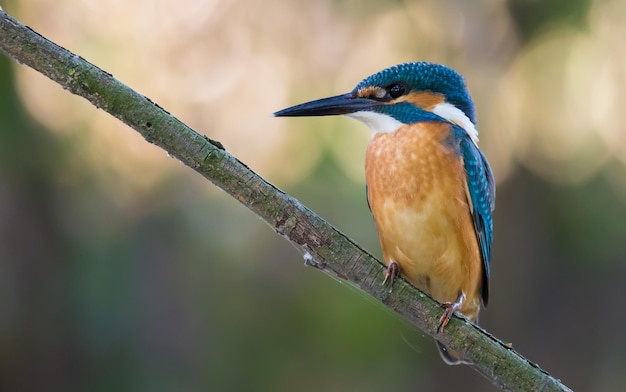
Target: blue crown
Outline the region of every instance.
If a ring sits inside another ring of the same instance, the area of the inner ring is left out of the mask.
[[[410,62],[396,65],[385,69],[377,73],[366,78],[357,85],[354,91],[370,86],[386,87],[398,82],[402,81],[407,84],[411,91],[430,91],[434,93],[442,94],[447,102],[455,106],[466,114],[472,123],[476,126],[475,111],[473,103],[463,77],[459,73],[452,69],[443,65],[426,62]]]

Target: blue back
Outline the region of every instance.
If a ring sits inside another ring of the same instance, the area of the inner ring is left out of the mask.
[[[492,172],[487,160],[483,154],[476,146],[462,128],[455,126],[455,133],[462,132],[466,134],[461,139],[459,148],[463,159],[468,187],[473,207],[472,217],[480,248],[483,264],[483,282],[481,294],[484,306],[487,306],[489,295],[488,282],[490,274],[490,265],[493,237],[493,226],[492,213],[495,207],[495,184]]]

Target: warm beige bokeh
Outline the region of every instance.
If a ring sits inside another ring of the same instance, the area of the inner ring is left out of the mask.
[[[219,141],[255,170],[284,186],[306,175],[320,158],[322,149],[330,148],[350,179],[363,182],[363,151],[369,135],[362,125],[343,119],[284,120],[272,118],[271,112],[297,102],[345,92],[364,77],[394,63],[417,60],[438,61],[452,66],[465,74],[476,103],[482,143],[500,183],[519,162],[553,182],[580,182],[591,176],[612,157],[626,163],[626,140],[619,103],[625,101],[622,86],[626,80],[625,27],[618,16],[625,13],[623,1],[594,1],[588,30],[578,31],[556,27],[538,36],[524,51],[516,52],[518,42],[503,4],[487,1],[479,8],[460,1],[444,3],[431,1],[387,7],[370,2],[355,15],[351,2],[343,6],[328,2],[187,0],[183,2],[121,1],[74,1],[23,0],[8,10],[49,38],[88,59],[147,96],[196,129]],[[104,115],[34,72],[18,66],[19,83],[24,102],[35,117],[50,128],[84,142],[85,155],[93,157],[94,163],[124,174],[120,176],[136,186],[147,185],[169,166],[160,152],[111,117]]]
[[[626,163],[626,127],[621,119],[621,103],[626,100],[623,87],[626,80],[626,45],[623,39],[626,35],[626,28],[616,15],[626,15],[626,8],[621,1],[599,1],[592,9],[588,30],[584,31],[557,28],[542,35],[517,56],[502,81],[498,93],[501,104],[496,113],[495,121],[507,125],[502,127],[510,138],[510,147],[521,161],[532,170],[552,181],[567,183],[578,183],[592,177],[611,157]]]

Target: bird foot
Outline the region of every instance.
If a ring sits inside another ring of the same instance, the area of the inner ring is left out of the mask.
[[[446,302],[442,304],[444,306],[445,310],[439,321],[439,325],[437,329],[437,333],[442,332],[449,322],[452,316],[455,311],[459,310],[465,299],[465,294],[461,291],[458,295],[457,299],[453,302]]]
[[[393,285],[395,277],[399,276],[400,272],[400,268],[398,264],[394,261],[390,262],[386,270],[385,275],[383,282],[383,286],[389,284],[390,287],[393,287]]]

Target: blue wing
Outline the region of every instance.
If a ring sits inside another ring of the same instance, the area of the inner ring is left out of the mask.
[[[492,213],[495,207],[495,184],[490,166],[486,158],[472,141],[466,133],[460,142],[460,151],[462,155],[465,169],[469,195],[473,206],[472,213],[473,222],[479,243],[483,264],[483,275],[481,292],[483,304],[486,306],[488,302],[489,294],[488,284],[490,272],[490,263],[492,247],[493,231],[493,226]]]

